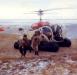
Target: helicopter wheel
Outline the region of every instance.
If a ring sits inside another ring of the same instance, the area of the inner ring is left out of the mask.
[[[71,45],[71,40],[70,40],[66,38],[62,39],[64,40],[58,42],[58,45],[61,47],[70,47]]]
[[[39,50],[43,51],[54,52],[58,52],[59,48],[58,44],[55,42],[48,42],[42,41],[44,42],[41,42],[39,46]]]
[[[71,45],[71,41],[69,39],[65,38],[64,41],[65,47],[70,47]]]

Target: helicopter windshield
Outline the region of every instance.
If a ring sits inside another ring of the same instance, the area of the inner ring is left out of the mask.
[[[42,32],[45,33],[52,32],[52,29],[50,27],[46,26],[42,28]]]

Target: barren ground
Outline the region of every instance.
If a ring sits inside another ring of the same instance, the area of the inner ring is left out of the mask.
[[[35,56],[33,52],[31,53],[27,52],[26,57],[21,59],[20,56],[20,55],[19,51],[13,48],[13,45],[16,40],[18,40],[18,36],[13,34],[0,34],[0,75],[77,75],[77,42],[76,44],[77,40],[77,39],[73,39],[71,40],[72,42],[72,46],[69,48],[60,48],[59,52],[55,53],[45,52],[39,52],[39,56]]]

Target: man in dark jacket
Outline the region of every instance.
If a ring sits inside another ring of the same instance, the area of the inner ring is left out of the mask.
[[[23,39],[19,40],[19,50],[21,54],[21,58],[23,55],[25,57],[27,49],[28,50],[30,50],[30,42],[28,38],[27,39],[27,35],[25,35],[24,34]]]

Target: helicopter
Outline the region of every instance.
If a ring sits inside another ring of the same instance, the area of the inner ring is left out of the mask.
[[[39,21],[37,22],[32,24],[31,27],[31,31],[35,31],[40,29],[41,32],[42,28],[46,26],[46,27],[49,26],[53,26],[51,25],[57,26],[57,25],[61,27],[62,29],[62,25],[55,24],[51,24],[51,23],[47,21],[43,21],[42,17],[43,17],[44,14],[51,14],[49,13],[43,13],[45,12],[57,10],[67,9],[71,9],[69,8],[54,8],[56,9],[51,9],[43,10],[41,9],[37,11],[33,11],[33,13],[23,13],[25,14],[37,14],[39,17]],[[35,13],[35,12],[36,12],[37,13]],[[64,34],[63,33],[63,35],[64,35]]]
[[[52,24],[46,21],[44,22],[42,18],[43,14],[47,14],[43,12],[45,12],[59,10],[72,9],[77,9],[75,8],[54,8],[56,9],[51,9],[43,10],[41,9],[37,11],[33,11],[38,13],[37,14],[39,15],[39,22],[32,24],[31,29],[32,27],[32,29],[31,33],[29,32],[28,31],[28,36],[30,33],[29,39],[31,35],[32,34],[32,37],[36,30],[37,31],[38,30],[43,33],[47,36],[48,36],[49,32],[52,33],[53,31],[53,35],[54,37],[53,38],[57,41],[61,42],[62,41],[64,43],[65,40],[66,44],[65,42],[66,46],[63,44],[61,43],[60,46],[65,47],[63,46],[67,47],[65,46],[70,47],[71,46],[71,42],[70,39],[67,38],[65,34],[66,32],[63,31],[63,26],[58,24]],[[26,14],[26,13],[25,12],[25,14]],[[35,13],[35,14],[36,14],[37,13]],[[49,13],[48,12],[48,14],[49,14]],[[32,33],[33,32],[33,35]]]
[[[57,52],[59,50],[59,47],[70,47],[71,46],[71,40],[67,38],[65,38],[63,37],[63,30],[62,30],[62,26],[57,24],[53,24],[52,26],[49,22],[45,22],[43,21],[42,17],[45,11],[46,12],[46,11],[62,10],[62,9],[67,9],[67,8],[56,8],[56,9],[50,9],[51,10],[47,9],[47,10],[42,10],[41,8],[40,10],[37,11],[34,11],[34,12],[37,12],[38,15],[39,15],[39,22],[32,24],[32,26],[31,26],[31,30],[30,30],[27,32],[27,35],[28,37],[31,40],[32,36],[35,34],[36,31],[39,31],[44,34],[49,38],[49,33],[51,33],[53,35],[53,38],[55,41],[52,41],[52,43],[50,43],[51,45],[49,46],[47,43],[45,48],[45,46],[44,47],[42,43],[40,43],[40,47],[39,48],[40,50],[45,50],[45,51],[47,50],[47,51],[50,51],[50,52]],[[15,46],[15,44],[14,44],[14,48],[16,48],[17,47],[18,50],[18,45]],[[24,13],[24,14],[28,14],[28,13]],[[70,8],[68,8],[69,10]],[[16,43],[17,44],[17,42]],[[30,13],[29,13],[30,14]],[[32,14],[32,13],[31,13]],[[48,47],[47,47],[48,46]]]

